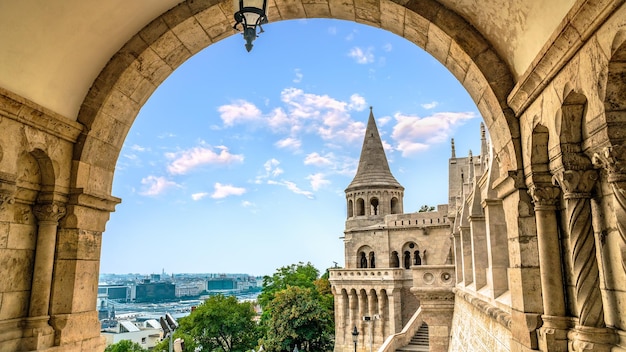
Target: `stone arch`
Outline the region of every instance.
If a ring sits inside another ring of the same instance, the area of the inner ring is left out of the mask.
[[[114,170],[123,142],[141,107],[166,77],[191,56],[208,46],[232,34],[232,4],[228,1],[197,2],[189,0],[181,3],[154,20],[128,41],[111,59],[93,83],[79,111],[77,120],[85,126],[85,132],[81,134],[74,150],[71,186],[88,194],[111,195]],[[359,9],[354,3],[329,3],[313,4],[298,0],[294,3],[273,3],[268,10],[268,16],[273,22],[291,19],[325,17],[353,21],[381,28],[403,37],[419,46],[436,58],[456,76],[474,100],[489,130],[501,132],[492,136],[493,144],[504,171],[521,169],[519,123],[512,110],[507,105],[506,100],[515,83],[510,69],[499,56],[492,45],[472,25],[456,13],[432,0],[423,1],[418,4],[410,3],[403,6],[386,0],[377,0],[367,4],[368,10]]]
[[[374,255],[374,251],[373,250],[370,246],[366,245],[364,245],[359,248],[356,253],[357,265],[358,268],[367,268],[371,267],[371,259]]]
[[[390,203],[391,214],[398,214],[401,212],[400,209],[400,203],[397,197],[392,197]]]
[[[370,209],[370,215],[380,215],[380,205],[378,197],[374,197],[376,196],[372,197],[371,197],[369,201]]]
[[[356,202],[356,216],[364,216],[365,214],[365,202],[363,198],[358,198]]]
[[[350,199],[348,202],[347,217],[349,218],[354,216],[354,207],[353,200]]]
[[[604,109],[607,126],[607,136],[611,146],[626,146],[626,78],[626,39],[626,30],[620,30],[614,38],[611,49],[611,57],[608,64],[608,71],[604,101]]]

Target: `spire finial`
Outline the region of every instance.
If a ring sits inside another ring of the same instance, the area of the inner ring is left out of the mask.
[[[451,158],[456,158],[455,147],[455,145],[454,138],[451,138]]]

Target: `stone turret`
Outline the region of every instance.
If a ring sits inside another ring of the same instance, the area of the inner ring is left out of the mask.
[[[403,194],[404,188],[394,177],[391,173],[380,136],[375,121],[371,106],[356,176],[345,190],[347,203],[347,219],[346,228],[372,225],[382,220],[385,215],[403,213]]]

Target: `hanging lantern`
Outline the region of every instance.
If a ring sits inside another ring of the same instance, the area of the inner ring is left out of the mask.
[[[234,10],[235,8],[234,18],[236,22],[233,28],[237,30],[241,30],[244,38],[246,41],[245,47],[249,53],[253,46],[252,42],[257,38],[257,26],[259,30],[258,33],[263,33],[262,24],[268,23],[266,12],[267,0],[234,0]],[[237,27],[241,24],[242,28],[240,29]]]

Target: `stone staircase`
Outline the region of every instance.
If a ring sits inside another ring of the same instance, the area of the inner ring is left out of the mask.
[[[423,323],[418,330],[407,346],[400,348],[396,349],[396,352],[429,352],[429,341],[428,324]]]

